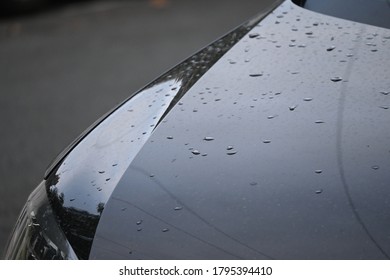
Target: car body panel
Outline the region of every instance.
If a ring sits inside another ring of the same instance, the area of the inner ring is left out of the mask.
[[[216,63],[190,88],[153,131],[119,180],[104,208],[92,246],[90,259],[375,259],[390,258],[390,109],[390,64],[390,30],[335,18],[308,11],[287,1],[257,25]]]
[[[306,8],[306,9],[329,15],[336,17],[350,20],[386,28],[390,28],[390,0],[384,0],[329,0],[325,1],[321,0],[294,0],[292,1]]]
[[[62,152],[49,168],[45,176],[47,190],[50,202],[61,226],[79,258],[84,259],[88,257],[95,231],[105,204],[129,165],[168,112],[174,107],[179,100],[208,69],[261,19],[276,7],[281,1],[276,1],[265,7],[258,15],[184,61],[132,96],[122,104],[99,120]]]

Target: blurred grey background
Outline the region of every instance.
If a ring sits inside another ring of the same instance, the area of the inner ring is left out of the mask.
[[[0,12],[0,126],[1,131],[0,200],[0,251],[1,255],[19,213],[29,194],[42,179],[45,169],[54,157],[95,120],[132,93],[196,51],[256,14],[265,5],[273,0],[115,0],[63,1],[54,3],[45,3],[21,14],[16,11],[11,15],[4,8]]]

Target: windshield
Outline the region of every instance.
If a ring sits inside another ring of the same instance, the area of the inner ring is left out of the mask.
[[[294,3],[310,10],[329,15],[337,17],[381,27],[390,28],[390,0],[293,0]]]

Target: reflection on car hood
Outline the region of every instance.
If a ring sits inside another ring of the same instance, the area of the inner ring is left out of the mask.
[[[90,258],[139,259],[259,259],[265,258],[286,259],[374,259],[389,258],[390,169],[390,82],[390,30],[329,17],[302,9],[287,1],[264,19],[230,50],[203,76],[188,91],[154,131],[118,182],[103,212],[93,243]]]

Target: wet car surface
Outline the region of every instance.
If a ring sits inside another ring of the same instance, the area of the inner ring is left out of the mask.
[[[92,249],[91,258],[219,258],[331,259],[388,258],[390,250],[389,227],[390,193],[388,189],[390,160],[389,153],[390,133],[387,95],[382,93],[388,89],[389,64],[382,64],[390,55],[388,30],[321,16],[286,2],[253,29],[203,76],[186,94],[155,131],[120,180],[105,208]]]
[[[264,20],[250,22],[181,64],[141,91],[105,119],[70,151],[66,151],[47,173],[45,185],[50,203],[61,227],[78,258],[103,259],[380,259],[388,259],[390,254],[389,230],[390,192],[388,188],[390,160],[389,83],[390,31],[384,28],[343,20],[306,10],[287,0],[275,9],[273,5],[260,16]]]
[[[0,48],[2,81],[0,85],[2,126],[8,132],[3,134],[1,175],[3,179],[3,186],[0,191],[3,202],[0,206],[0,252],[4,251],[8,239],[22,208],[30,194],[43,178],[44,171],[55,156],[94,121],[170,68],[257,13],[264,4],[264,1],[246,0],[239,2],[232,0],[195,1],[187,0],[165,0],[166,6],[156,6],[152,4],[163,1],[143,1],[97,0],[57,6],[21,17],[2,20],[0,26],[2,41]]]

